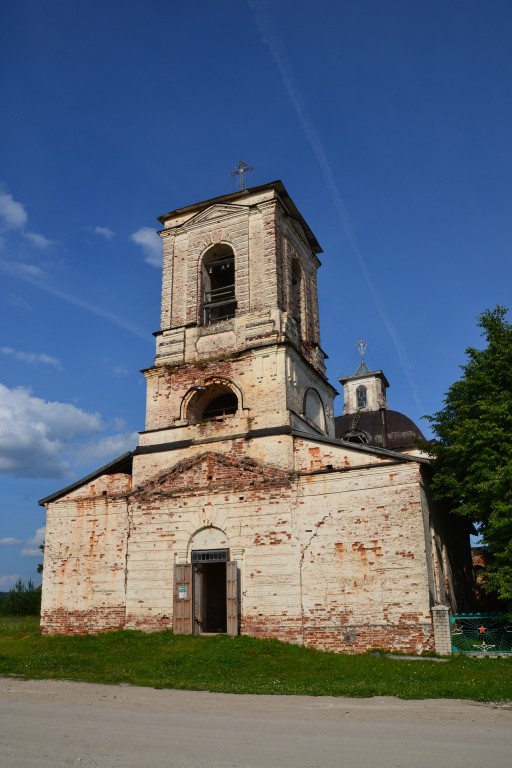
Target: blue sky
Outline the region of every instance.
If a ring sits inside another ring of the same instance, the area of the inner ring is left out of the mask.
[[[36,579],[37,547],[44,537],[44,513],[36,501],[136,446],[138,431],[144,428],[145,382],[139,370],[152,364],[159,319],[161,257],[155,217],[175,208],[234,191],[230,173],[241,158],[254,166],[248,186],[281,179],[325,250],[319,280],[323,347],[329,355],[329,380],[354,372],[359,360],[355,345],[362,336],[368,343],[367,364],[387,374],[389,405],[416,420],[441,408],[445,390],[458,377],[466,346],[481,344],[475,317],[486,308],[510,303],[512,235],[512,4],[507,0],[350,0],[225,0],[178,3],[170,1],[3,0],[0,10],[0,590],[10,588],[17,577]]]

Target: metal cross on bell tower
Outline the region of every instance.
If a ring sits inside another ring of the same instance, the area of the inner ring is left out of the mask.
[[[364,359],[367,347],[367,342],[363,339],[362,339],[355,345],[358,350],[361,357],[361,365],[365,365],[365,361]]]
[[[237,165],[234,171],[230,172],[232,177],[238,176],[238,189],[243,191],[246,187],[244,179],[244,174],[253,170],[253,167],[241,160]]]

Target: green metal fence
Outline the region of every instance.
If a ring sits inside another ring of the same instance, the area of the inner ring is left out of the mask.
[[[454,615],[450,618],[452,645],[452,652],[457,653],[484,653],[489,654],[512,653],[512,621],[503,613],[466,613]]]

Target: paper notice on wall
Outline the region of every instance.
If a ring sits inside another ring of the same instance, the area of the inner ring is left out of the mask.
[[[178,599],[186,599],[187,597],[187,587],[184,585],[179,585],[178,588]]]

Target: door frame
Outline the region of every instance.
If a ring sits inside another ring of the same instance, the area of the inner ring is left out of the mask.
[[[226,568],[226,634],[236,637],[239,633],[240,615],[240,573],[237,561],[229,559],[229,550],[212,549],[192,551],[191,556],[192,563],[175,564],[174,569],[173,612],[173,630],[175,634],[195,634],[195,595],[193,565],[201,562],[206,563],[225,562]]]

